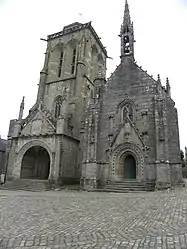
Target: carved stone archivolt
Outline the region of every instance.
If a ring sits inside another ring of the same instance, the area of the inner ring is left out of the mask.
[[[137,179],[143,180],[144,176],[144,154],[142,150],[136,145],[132,143],[127,142],[118,146],[113,152],[111,156],[111,174],[112,178],[119,179],[120,181],[122,176],[123,177],[122,173],[123,169],[123,164],[124,160],[127,155],[132,155],[135,159],[136,163]]]
[[[17,169],[19,173],[21,169],[21,165],[24,154],[32,147],[37,146],[43,147],[48,152],[50,159],[50,176],[51,174],[51,170],[53,166],[54,162],[52,159],[52,152],[50,148],[50,145],[40,140],[33,140],[29,142],[28,142],[24,145],[23,145],[19,151],[17,151],[16,165],[17,165],[14,169],[14,171],[17,171]]]

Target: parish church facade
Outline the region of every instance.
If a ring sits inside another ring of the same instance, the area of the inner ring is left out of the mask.
[[[101,41],[90,22],[83,24],[77,22],[67,26],[60,32],[48,36],[44,66],[40,74],[40,79],[36,103],[30,110],[28,116],[23,119],[24,99],[21,104],[18,119],[11,120],[8,137],[7,158],[7,180],[29,179],[46,180],[53,184],[59,185],[79,182],[84,189],[96,189],[107,185],[130,180],[144,183],[149,182],[155,183],[158,189],[166,188],[179,184],[182,180],[182,170],[179,156],[180,152],[178,122],[178,116],[175,104],[171,97],[171,90],[169,80],[166,80],[166,87],[162,86],[160,77],[156,80],[135,63],[134,50],[134,31],[130,16],[129,7],[126,0],[123,22],[120,30],[121,48],[121,62],[108,80],[106,80],[106,68],[107,52]]]

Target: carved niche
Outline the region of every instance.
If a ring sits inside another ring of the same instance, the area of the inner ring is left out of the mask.
[[[121,114],[120,118],[121,123],[128,123],[129,121],[134,122],[136,109],[135,103],[131,100],[131,98],[130,100],[128,95],[126,95],[124,100],[118,105],[118,112],[122,113]]]

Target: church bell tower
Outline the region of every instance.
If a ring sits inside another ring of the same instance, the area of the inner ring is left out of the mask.
[[[126,0],[125,4],[125,8],[123,22],[121,26],[121,30],[120,34],[121,40],[121,60],[123,57],[130,56],[134,59],[134,33],[133,24],[131,21],[129,7],[127,0]]]

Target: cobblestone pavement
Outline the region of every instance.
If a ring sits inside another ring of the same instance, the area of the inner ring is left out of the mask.
[[[172,191],[125,194],[107,193],[69,192],[64,191],[56,192],[46,192],[42,193],[19,191],[12,191],[0,190],[0,215],[1,219],[0,232],[0,248],[27,249],[44,249],[79,248],[88,249],[86,248],[117,249],[129,248],[138,249],[166,248],[168,249],[177,248],[187,249],[187,189],[183,188]]]

